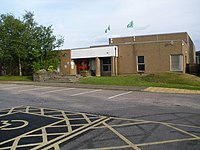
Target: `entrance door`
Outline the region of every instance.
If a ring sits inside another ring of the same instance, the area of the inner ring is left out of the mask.
[[[82,60],[78,60],[77,65],[77,72],[79,75],[81,71],[87,71],[88,69],[88,60],[86,59],[80,59]]]
[[[109,57],[106,57],[102,58],[102,76],[111,76],[111,58]]]

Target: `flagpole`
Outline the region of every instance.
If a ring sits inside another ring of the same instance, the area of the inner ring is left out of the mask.
[[[132,35],[130,36],[134,36],[134,27],[133,20],[131,20],[127,25],[127,29],[131,30],[130,34]]]
[[[111,30],[111,26],[109,24],[105,31],[106,37],[108,40],[111,36],[110,37],[111,33],[110,35]]]

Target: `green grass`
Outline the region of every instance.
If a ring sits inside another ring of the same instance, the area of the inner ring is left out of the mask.
[[[82,78],[79,82],[79,83],[84,84],[89,84],[106,85],[110,85],[129,86],[139,86],[150,87],[148,86],[155,87],[163,87],[174,88],[187,89],[200,90],[200,78],[196,76],[190,75],[188,74],[176,73],[166,72],[168,73],[163,73],[144,75],[135,75],[125,76],[105,77],[92,77]]]
[[[0,81],[32,81],[32,76],[0,76]]]

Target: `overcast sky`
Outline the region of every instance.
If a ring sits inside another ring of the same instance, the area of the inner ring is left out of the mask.
[[[200,50],[200,0],[0,0],[0,14],[11,13],[17,17],[21,17],[25,14],[25,10],[34,12],[36,22],[43,25],[48,26],[53,25],[54,32],[55,36],[60,35],[64,36],[65,42],[62,49],[86,47],[95,45],[108,44],[108,37],[115,37],[139,35],[154,34],[177,32],[188,32],[195,44],[197,50]],[[134,23],[134,28],[128,30],[126,26],[132,19]],[[110,24],[111,31],[106,34],[105,30]]]

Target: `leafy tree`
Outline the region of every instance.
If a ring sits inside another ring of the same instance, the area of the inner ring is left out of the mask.
[[[4,14],[0,15],[0,62],[4,69],[5,74],[10,63],[13,68],[18,68],[18,73],[21,77],[23,71],[23,74],[27,74],[31,71],[36,71],[40,69],[48,69],[49,66],[53,66],[54,70],[58,66],[59,60],[59,52],[53,50],[58,48],[62,45],[64,41],[63,37],[57,37],[53,35],[53,31],[52,26],[48,26],[48,27],[40,25],[34,20],[34,14],[30,12],[26,12],[22,19],[16,18],[10,14]]]
[[[4,68],[4,72],[6,72],[6,68],[7,68],[9,63],[14,64],[18,61],[20,71],[19,72],[20,76],[21,74],[21,58],[23,58],[25,54],[23,41],[22,36],[24,29],[23,23],[18,19],[14,18],[15,17],[9,14],[8,14],[6,15],[1,15],[0,18],[0,40],[1,58],[1,64],[3,64]]]

